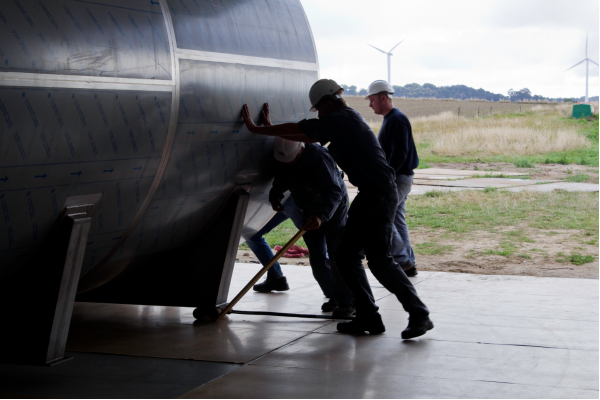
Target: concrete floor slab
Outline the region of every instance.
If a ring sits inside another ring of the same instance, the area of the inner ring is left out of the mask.
[[[578,389],[549,386],[513,384],[500,381],[480,381],[471,379],[465,374],[457,379],[447,379],[394,374],[392,370],[382,373],[365,372],[359,373],[333,369],[318,370],[254,365],[248,365],[233,372],[226,376],[189,392],[180,398],[359,398],[525,398],[598,398],[598,392],[594,390]]]
[[[432,176],[438,175],[445,176],[466,176],[489,175],[519,176],[528,175],[525,173],[520,173],[496,171],[485,171],[463,170],[454,169],[436,168],[428,168],[424,169],[418,169],[414,170],[415,177],[427,176],[431,175]]]
[[[415,179],[415,185],[445,186],[450,187],[482,188],[486,188],[490,187],[500,188],[518,186],[527,186],[540,184],[552,181],[534,180],[513,178],[468,178],[470,179],[454,180],[435,180]]]
[[[542,185],[537,185],[525,188],[523,187],[515,187],[507,189],[507,190],[515,192],[526,190],[539,191],[544,192],[557,190],[574,191],[596,192],[600,192],[600,186],[597,184],[586,183],[568,182],[556,182]]]
[[[449,192],[469,190],[483,190],[483,188],[456,187],[447,186],[429,185],[416,185],[416,184],[412,186],[411,190],[412,191],[408,194],[412,196],[417,195],[422,195],[427,192],[436,191]]]
[[[354,373],[359,380],[362,374],[391,374],[405,376],[456,380],[465,377],[477,381],[492,381],[526,385],[553,386],[593,390],[598,390],[598,370],[585,368],[598,360],[598,352],[528,346],[503,345],[469,342],[459,342],[427,338],[410,341],[403,341],[385,334],[373,336],[367,335],[362,336],[339,334],[312,334],[296,342],[269,354],[252,363],[258,365],[285,367],[298,369],[325,370],[332,369]]]
[[[221,363],[134,357],[102,354],[66,353],[72,359],[52,367],[0,364],[0,397],[5,398],[157,398],[175,398],[201,385],[237,369],[240,365]]]
[[[335,321],[231,314],[219,322],[194,322],[190,308],[95,304],[77,303],[67,349],[88,352],[130,354],[134,360],[156,360],[138,356],[195,360],[233,362],[235,368],[209,383],[200,382],[182,397],[243,398],[327,398],[387,397],[478,398],[598,398],[598,280],[478,275],[422,271],[411,280],[430,309],[435,328],[422,337],[407,341],[399,339],[409,317],[396,298],[388,292],[369,274],[387,331],[379,336],[338,334]],[[318,313],[324,300],[308,266],[282,266],[292,289],[288,292],[273,294],[249,293],[235,309]],[[10,378],[25,388],[28,384],[65,386],[103,385],[114,390],[103,397],[126,397],[127,389],[82,376],[78,384],[63,377],[44,377],[45,383],[9,365]],[[235,264],[230,299],[259,269],[256,264]],[[179,396],[188,378],[173,383],[172,392],[159,385],[168,381],[158,378],[146,386],[163,397]],[[121,371],[121,385],[138,380],[133,371]],[[156,397],[141,388],[139,397]],[[27,397],[26,392],[9,392],[15,397]],[[108,377],[99,372],[97,379]],[[113,396],[120,389],[124,395]],[[98,397],[84,394],[77,397]],[[57,397],[71,397],[68,393]]]

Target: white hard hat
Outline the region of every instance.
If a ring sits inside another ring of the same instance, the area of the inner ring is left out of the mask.
[[[392,98],[392,94],[394,93],[394,90],[391,84],[386,81],[382,80],[376,80],[370,84],[368,89],[368,93],[366,97],[383,92],[387,92],[389,98]]]
[[[309,98],[311,105],[310,111],[316,111],[315,107],[320,101],[323,97],[328,95],[333,96],[340,90],[344,89],[333,80],[327,79],[321,79],[313,84],[309,92]],[[342,98],[338,94],[337,97]]]
[[[278,161],[286,163],[294,160],[299,152],[304,146],[304,143],[287,140],[279,137],[275,137],[274,144],[274,158]]]

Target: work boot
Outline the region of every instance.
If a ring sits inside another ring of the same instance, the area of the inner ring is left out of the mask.
[[[334,310],[337,306],[337,304],[335,300],[333,299],[331,299],[324,303],[323,302],[321,309],[325,312],[330,312]]]
[[[427,315],[424,317],[409,317],[409,323],[406,329],[402,333],[402,339],[408,339],[420,336],[424,334],[429,330],[433,329],[434,325]]]
[[[264,293],[268,293],[272,291],[285,291],[289,290],[289,286],[287,280],[285,276],[282,276],[277,278],[271,278],[267,277],[263,283],[257,284],[253,286],[253,290]]]
[[[354,317],[356,312],[355,307],[350,305],[345,305],[347,306],[340,306],[336,307],[333,311],[332,316],[333,317],[337,319],[344,319],[352,317]]]
[[[378,334],[385,332],[385,327],[382,321],[381,316],[377,311],[373,314],[369,315],[369,317],[364,317],[355,319],[349,322],[341,322],[337,324],[337,330],[342,333],[362,333],[366,331],[370,333],[371,335]]]
[[[416,269],[416,262],[414,262],[410,260],[407,261],[403,263],[398,263],[401,265],[400,266],[408,277],[414,277],[414,276],[418,275],[418,271]]]

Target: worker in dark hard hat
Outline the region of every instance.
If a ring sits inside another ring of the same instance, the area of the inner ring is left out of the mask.
[[[405,217],[406,201],[412,186],[414,170],[420,163],[414,142],[410,123],[406,115],[393,106],[392,97],[394,90],[391,84],[383,80],[376,80],[369,86],[366,98],[375,114],[385,116],[378,136],[378,140],[386,155],[387,162],[395,171],[396,177],[395,181],[399,199],[399,203],[394,222],[394,226],[392,246],[392,254],[394,259],[403,269],[408,277],[417,275],[415,256],[411,245]]]
[[[309,250],[309,257],[313,275],[326,295],[330,300],[322,306],[323,311],[333,311],[333,316],[344,317],[353,315],[355,311],[353,304],[353,296],[340,275],[333,257],[347,218],[349,200],[342,174],[327,149],[317,144],[305,144],[276,137],[274,145],[275,158],[278,164],[274,170],[274,181],[268,197],[275,211],[282,209],[281,201],[284,197],[284,193],[289,190],[295,202],[302,211],[303,220],[310,223],[304,237]],[[331,254],[329,258],[320,256],[324,254]]]
[[[366,331],[372,334],[383,333],[385,329],[362,263],[362,250],[366,254],[370,270],[382,285],[397,296],[403,307],[409,314],[409,324],[402,334],[402,338],[407,339],[423,335],[433,327],[427,307],[420,299],[414,287],[404,272],[391,256],[391,246],[394,218],[399,201],[395,183],[395,172],[387,163],[385,154],[373,132],[359,114],[347,106],[342,97],[343,89],[333,80],[321,79],[310,88],[309,96],[313,111],[317,110],[319,118],[271,126],[257,127],[252,120],[247,105],[242,106],[242,116],[249,130],[254,133],[282,137],[289,140],[311,143],[317,142],[330,143],[328,148],[333,158],[346,173],[351,183],[360,189],[350,208],[348,220],[335,256],[338,267],[346,284],[355,296],[356,320],[337,324],[338,331],[346,333],[358,333]]]

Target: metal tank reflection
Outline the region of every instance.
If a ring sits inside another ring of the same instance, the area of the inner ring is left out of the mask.
[[[55,329],[60,299],[70,299],[77,289],[80,300],[150,304],[198,306],[218,302],[228,293],[227,268],[242,232],[250,233],[260,228],[273,214],[268,202],[272,139],[251,135],[243,126],[238,112],[246,102],[257,120],[262,103],[269,102],[273,123],[294,122],[311,116],[306,92],[318,77],[317,55],[309,26],[299,1],[171,0],[13,0],[0,3],[0,254],[0,284],[9,301],[19,296],[23,304],[40,301],[49,292],[51,297],[49,330]],[[64,290],[48,283],[65,281],[66,269],[53,273],[43,265],[66,265],[72,256],[71,286]],[[75,239],[72,224],[84,227]]]

